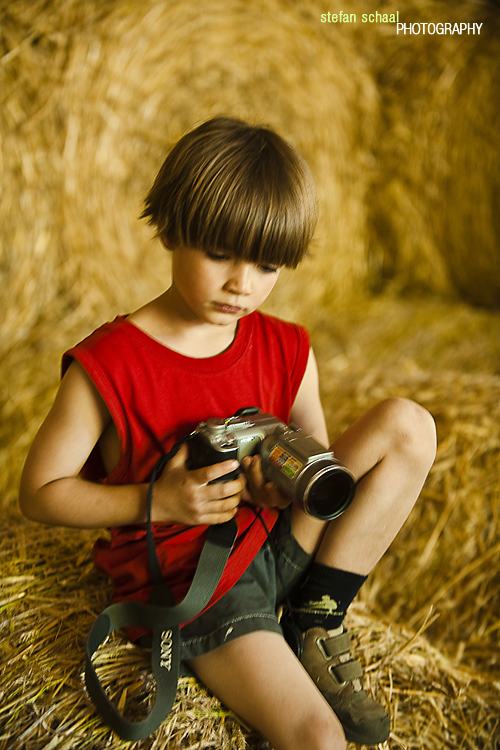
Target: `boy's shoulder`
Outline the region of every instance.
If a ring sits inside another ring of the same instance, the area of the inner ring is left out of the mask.
[[[250,318],[253,318],[255,326],[259,329],[280,333],[302,337],[304,336],[310,338],[306,328],[300,324],[292,321],[288,321],[276,316],[258,310],[251,314]]]
[[[92,351],[96,352],[102,347],[109,350],[109,342],[110,338],[115,339],[116,346],[112,346],[116,350],[119,344],[119,340],[122,336],[123,330],[127,328],[127,322],[125,317],[118,315],[113,320],[105,322],[86,336],[80,341],[63,354],[61,367],[63,376],[71,362],[75,357],[76,351],[80,354],[86,351]]]
[[[311,345],[309,334],[305,327],[294,322],[284,320],[275,316],[257,311],[248,317],[253,319],[253,333],[256,349],[266,352],[266,356],[271,356],[271,351],[276,356],[288,362],[298,361],[307,359]]]

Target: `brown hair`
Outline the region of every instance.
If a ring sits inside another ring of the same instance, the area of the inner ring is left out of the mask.
[[[293,147],[268,127],[249,125],[239,120],[228,118],[215,118],[204,123],[181,138],[166,158],[147,197],[141,218],[147,218],[170,249],[189,247],[206,250],[225,250],[248,262],[295,267],[305,255],[317,223],[317,202],[312,176],[305,162]]]

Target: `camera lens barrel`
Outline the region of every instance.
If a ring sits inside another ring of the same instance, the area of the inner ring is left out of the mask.
[[[331,520],[341,515],[353,499],[355,492],[355,481],[350,472],[338,462],[332,463],[332,460],[325,460],[321,459],[307,465],[298,478],[294,490],[295,499],[302,507],[305,512],[322,520]]]
[[[322,446],[311,436],[292,426],[283,430],[279,428],[263,440],[260,451],[263,471],[266,478],[275,483],[284,495],[292,499],[308,514],[325,521],[334,519],[343,513],[354,497],[356,486],[355,478],[349,470],[334,458],[333,453]]]

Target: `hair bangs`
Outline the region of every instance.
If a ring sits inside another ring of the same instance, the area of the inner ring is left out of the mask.
[[[210,121],[186,136],[187,144],[180,141],[167,158],[146,200],[143,216],[148,217],[170,248],[191,247],[208,250],[224,250],[248,262],[294,268],[307,252],[317,221],[317,201],[312,177],[306,164],[293,147],[268,128],[250,126],[239,121],[222,118]]]

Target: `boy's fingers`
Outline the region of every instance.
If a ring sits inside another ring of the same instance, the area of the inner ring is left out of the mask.
[[[234,499],[236,498],[232,497],[226,500],[212,501],[207,502],[207,510],[205,514],[202,523],[211,524],[217,524],[225,522],[233,518],[237,511],[239,503]]]
[[[259,499],[257,504],[282,509],[288,506],[290,502],[279,491],[274,484],[266,479],[262,471],[262,466],[260,456],[255,456],[244,465],[250,493],[256,493]]]
[[[223,462],[204,467],[190,471],[189,473],[198,485],[206,485],[211,483],[238,469],[240,465],[237,460],[228,460]],[[169,466],[173,469],[184,469],[188,470],[186,463],[189,457],[188,445],[184,442],[177,452],[169,461]],[[231,481],[231,489],[221,492],[213,494],[213,497],[226,497],[240,491],[244,484],[244,479],[237,478],[238,484],[236,487]],[[220,482],[221,485],[226,483]]]
[[[292,501],[284,497],[272,482],[267,482],[265,485],[265,490],[268,498],[270,507],[282,509],[286,508],[290,503]]]
[[[255,505],[262,507],[272,507],[282,509],[289,505],[290,501],[283,496],[272,482],[267,481],[263,473],[261,459],[259,455],[251,457],[246,457],[242,462],[251,496],[250,502]]]
[[[249,480],[258,484],[263,484],[265,481],[264,476],[262,470],[261,458],[257,455],[252,457],[248,456],[243,459],[243,465],[245,473]]]
[[[179,448],[172,458],[167,462],[174,468],[184,467],[188,457],[188,447],[186,443],[183,443]]]
[[[224,462],[201,468],[201,469],[195,471],[202,484],[208,484],[215,481],[236,470],[239,469],[239,463],[235,460],[229,460]]]
[[[205,524],[223,523],[235,517],[239,504],[239,497],[232,496],[228,498],[212,500],[206,500],[203,504],[199,511],[196,525]]]
[[[208,499],[214,501],[231,498],[232,497],[237,497],[238,502],[241,494],[245,487],[245,478],[241,475],[234,480],[227,482],[218,482],[209,486],[210,492]]]

